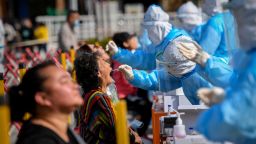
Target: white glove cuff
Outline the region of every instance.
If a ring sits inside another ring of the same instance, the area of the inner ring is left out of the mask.
[[[126,79],[129,80],[129,81],[134,79],[134,76],[133,71],[131,67],[127,65],[121,65],[121,67],[120,65],[118,69],[124,74]]]

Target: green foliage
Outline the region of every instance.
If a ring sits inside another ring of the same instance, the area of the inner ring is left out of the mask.
[[[89,44],[101,45],[104,49],[109,40],[111,40],[111,38],[106,38],[102,40],[100,40],[100,41],[95,38],[93,39],[91,39],[84,41]]]

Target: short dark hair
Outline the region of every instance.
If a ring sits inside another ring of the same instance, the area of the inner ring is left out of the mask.
[[[98,89],[101,85],[101,81],[99,77],[98,76],[99,69],[98,60],[99,56],[97,52],[91,53],[85,52],[77,57],[76,56],[75,63],[75,68],[77,81],[78,83],[82,88],[84,92],[85,93],[86,93],[94,89]]]
[[[87,44],[85,44],[81,46],[76,52],[76,57],[78,57],[84,53],[93,53],[93,49]]]
[[[127,48],[122,44],[127,41],[136,35],[134,34],[130,34],[127,32],[118,32],[120,33],[115,33],[112,38],[114,42],[115,42],[117,46],[125,49]]]
[[[80,13],[76,10],[69,10],[67,14],[67,19],[69,19],[71,15],[77,13],[78,14]]]
[[[33,116],[35,113],[36,105],[35,98],[35,94],[40,91],[43,91],[44,89],[43,85],[47,77],[44,76],[40,71],[50,66],[56,66],[54,62],[52,61],[45,61],[27,70],[27,71],[23,77],[21,82],[19,85],[13,86],[8,90],[8,94],[10,102],[11,118],[14,121],[23,121],[23,117],[26,112],[30,113]]]

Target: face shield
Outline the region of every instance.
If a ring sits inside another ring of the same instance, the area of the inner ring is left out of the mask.
[[[138,35],[139,48],[141,48],[145,50],[149,47],[148,46],[152,44],[151,39],[150,41],[149,36],[147,30],[142,27],[144,26],[141,26],[141,29],[139,37]]]

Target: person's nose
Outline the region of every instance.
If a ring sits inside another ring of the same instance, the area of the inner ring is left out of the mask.
[[[80,86],[78,84],[75,80],[72,80],[73,88],[79,90]]]

